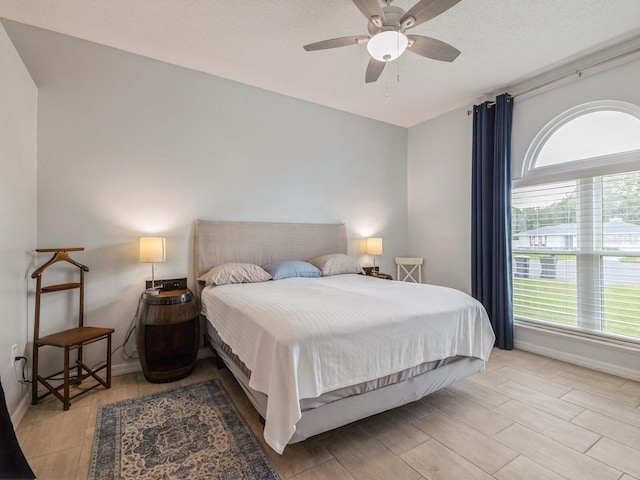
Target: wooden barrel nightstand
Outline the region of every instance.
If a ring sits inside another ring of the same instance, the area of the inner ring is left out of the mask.
[[[138,350],[144,375],[147,380],[154,383],[165,383],[180,379],[189,375],[195,366],[199,341],[199,319],[194,295],[188,288],[178,290],[162,291],[157,295],[149,295],[145,292],[141,296],[136,321]]]

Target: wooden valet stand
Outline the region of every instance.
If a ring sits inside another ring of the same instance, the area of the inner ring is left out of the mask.
[[[88,267],[70,258],[68,252],[73,251],[83,251],[85,248],[63,248],[59,249],[36,249],[40,253],[54,253],[53,257],[32,273],[32,277],[37,279],[35,298],[35,309],[32,378],[32,404],[34,405],[51,393],[63,403],[65,412],[70,406],[70,400],[101,385],[108,389],[111,385],[111,336],[114,330],[110,328],[90,327],[84,326],[84,273],[88,271]],[[74,289],[79,289],[79,307],[77,327],[40,337],[41,303],[42,294]],[[80,277],[79,282],[58,284],[42,287],[42,276],[44,271],[53,264],[61,261],[68,262],[79,270]],[[55,347],[64,349],[64,368],[60,371],[45,377],[39,376],[39,349],[46,346]],[[83,363],[83,347],[101,340],[107,340],[106,364],[94,369],[87,366]],[[70,384],[78,385],[89,377],[94,378],[98,383],[70,397]],[[70,353],[73,349],[77,351],[77,356],[74,367],[70,365]],[[50,382],[63,373],[63,383],[54,387]],[[48,391],[38,396],[38,383],[44,385]],[[106,378],[101,378],[97,373],[106,368]],[[70,373],[71,369],[76,369],[75,376],[71,377]]]

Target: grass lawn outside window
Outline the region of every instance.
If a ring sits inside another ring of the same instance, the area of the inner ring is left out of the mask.
[[[513,301],[515,317],[540,320],[560,324],[578,326],[577,305],[577,291],[575,282],[559,280],[530,278],[513,278],[513,285],[514,297]],[[609,285],[604,287],[603,297],[603,332],[626,335],[640,340],[640,286],[622,285]]]

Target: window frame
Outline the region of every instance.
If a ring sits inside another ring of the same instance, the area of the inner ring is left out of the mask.
[[[579,185],[586,182],[599,182],[605,176],[640,171],[640,149],[618,153],[598,156],[551,165],[536,167],[538,157],[546,143],[559,129],[576,118],[598,111],[614,111],[626,113],[640,120],[640,106],[625,102],[605,100],[578,105],[569,109],[557,116],[544,126],[533,139],[527,151],[522,165],[521,178],[512,180],[512,189],[530,186],[551,184],[565,180],[574,180]],[[625,344],[632,344],[636,349],[640,344],[640,338],[607,332],[593,324],[595,317],[592,312],[585,317],[580,312],[580,296],[577,300],[578,313],[577,326],[563,324],[534,318],[513,316],[515,321],[534,325],[538,328],[563,331]],[[590,281],[602,266],[603,258],[611,254],[599,248],[589,252],[575,246],[561,253],[576,255],[576,260],[582,256],[590,265],[581,267],[591,271],[584,278],[576,272],[576,290],[587,289],[586,295],[593,295],[593,289],[603,292],[604,284]],[[534,250],[513,249],[513,254],[524,253],[550,253],[544,246],[539,246]],[[640,246],[637,250],[619,251],[615,255],[640,256]],[[595,218],[581,219],[591,224],[599,222]],[[604,323],[604,317],[600,317],[599,321]],[[511,278],[515,278],[514,271]],[[604,297],[600,295],[601,302]]]
[[[640,106],[626,102],[608,100],[604,101],[597,101],[579,105],[565,111],[553,119],[542,128],[534,138],[526,152],[520,179],[514,179],[514,186],[522,186],[548,182],[565,179],[575,179],[576,172],[585,172],[580,178],[599,176],[616,173],[622,173],[633,170],[633,165],[640,161],[640,149],[620,153],[597,156],[582,160],[571,161],[553,165],[536,167],[538,156],[549,139],[562,127],[576,118],[596,112],[603,111],[613,111],[625,113],[640,120]]]

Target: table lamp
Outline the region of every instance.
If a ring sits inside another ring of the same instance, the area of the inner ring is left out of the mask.
[[[383,255],[383,242],[382,238],[367,238],[366,245],[366,253],[373,256],[373,268],[372,272],[376,272],[376,255]]]
[[[166,240],[162,237],[140,237],[139,261],[143,263],[152,263],[152,277],[151,288],[146,290],[147,294],[152,295],[158,295],[159,291],[155,286],[155,263],[166,262]]]

